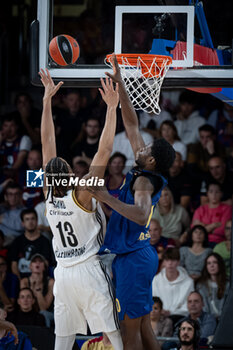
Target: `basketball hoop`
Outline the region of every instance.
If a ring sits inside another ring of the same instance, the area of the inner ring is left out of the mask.
[[[161,87],[165,76],[173,59],[169,56],[146,54],[116,54],[116,58],[121,70],[121,75],[124,81],[128,93],[134,107],[136,109],[144,110],[148,113],[160,114],[161,110],[159,106],[159,99]],[[112,55],[106,55],[105,64],[112,67]]]

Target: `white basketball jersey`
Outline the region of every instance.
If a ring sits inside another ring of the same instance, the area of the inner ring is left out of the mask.
[[[80,205],[75,197],[75,192],[71,190],[67,192],[66,196],[57,198],[53,196],[53,204],[51,200],[51,195],[50,193],[46,201],[46,215],[53,234],[53,247],[56,259],[58,263],[65,267],[71,266],[84,261],[98,253],[99,249],[103,242],[106,230],[106,223],[105,216],[99,203],[93,198],[92,201],[92,211],[87,210]]]

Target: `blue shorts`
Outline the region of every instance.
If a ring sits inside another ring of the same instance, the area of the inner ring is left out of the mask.
[[[153,302],[152,295],[152,281],[157,271],[158,265],[158,257],[154,247],[149,246],[127,254],[117,255],[113,262],[113,277],[116,290],[116,300],[118,313],[120,321],[124,319],[124,315],[126,314],[131,318],[137,318],[148,314],[152,309]]]

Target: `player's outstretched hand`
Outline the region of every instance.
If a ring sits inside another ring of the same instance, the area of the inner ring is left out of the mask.
[[[119,102],[118,85],[117,83],[115,88],[115,90],[113,84],[112,79],[110,79],[106,78],[104,83],[104,79],[101,78],[101,84],[103,89],[99,89],[100,92],[103,99],[108,106],[114,107],[116,108]]]
[[[117,61],[116,55],[113,52],[112,56],[111,61],[113,69],[113,74],[108,73],[110,72],[105,72],[105,74],[109,77],[116,83],[121,83],[123,82],[120,71],[120,68]]]
[[[1,320],[0,321],[0,329],[5,331],[5,335],[7,335],[9,332],[11,336],[14,336],[15,340],[14,338],[14,343],[15,345],[18,344],[18,333],[16,328],[13,323],[7,321]]]
[[[63,83],[61,80],[56,86],[54,83],[48,70],[49,69],[46,69],[46,73],[42,68],[39,73],[39,74],[41,78],[42,84],[43,84],[45,88],[44,95],[44,99],[47,98],[52,98],[63,84]]]

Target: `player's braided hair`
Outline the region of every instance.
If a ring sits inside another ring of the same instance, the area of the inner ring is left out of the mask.
[[[159,139],[155,139],[151,148],[151,154],[155,159],[156,160],[155,171],[159,173],[166,173],[168,170],[172,165],[175,159],[175,151],[171,145],[165,139],[161,138]]]
[[[58,181],[61,180],[59,186],[56,182],[55,184],[51,186],[51,201],[53,204],[53,196],[58,197],[63,197],[67,194],[66,193],[69,188],[67,185],[67,187],[61,184],[62,180],[65,179],[69,182],[69,169],[67,163],[59,157],[54,157],[48,162],[46,166],[45,171],[47,177],[51,176],[52,177]]]

